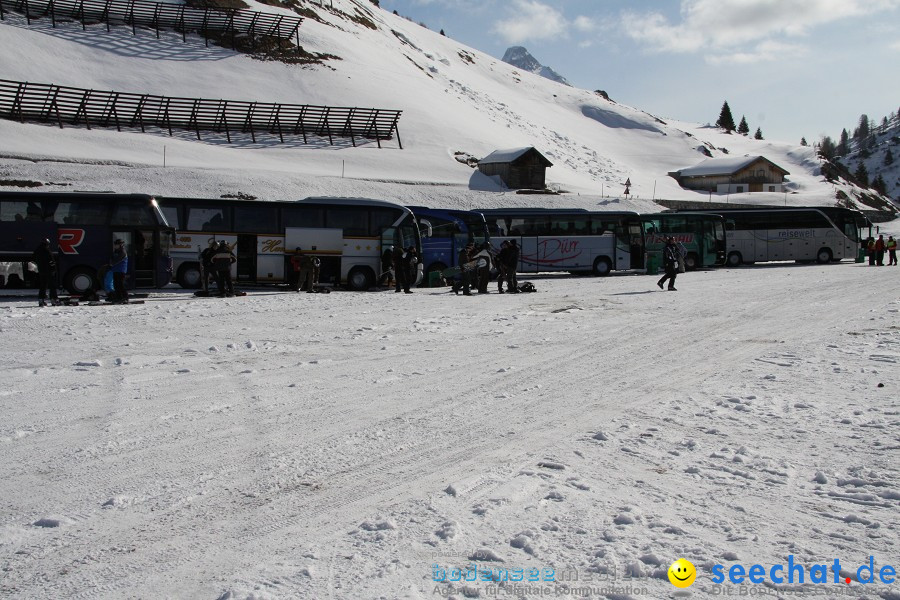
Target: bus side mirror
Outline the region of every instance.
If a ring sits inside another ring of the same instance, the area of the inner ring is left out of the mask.
[[[423,219],[419,221],[420,236],[424,238],[432,237],[433,233],[432,224],[428,221]],[[423,226],[425,229],[424,233],[422,230]]]

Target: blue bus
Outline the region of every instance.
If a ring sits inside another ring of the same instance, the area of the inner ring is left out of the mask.
[[[422,261],[427,282],[428,274],[442,271],[447,268],[457,266],[459,252],[469,241],[479,245],[490,240],[490,236],[484,216],[480,212],[449,209],[440,209],[417,206],[407,206],[412,211],[422,230],[430,231],[430,235],[422,239]]]
[[[172,277],[170,250],[175,231],[167,222],[155,198],[148,195],[99,193],[0,192],[0,275],[2,286],[10,289],[36,287],[36,277],[27,267],[33,252],[43,239],[49,239],[57,265],[57,287],[62,286],[73,294],[80,295],[92,289],[99,290],[98,269],[107,264],[112,253],[113,240],[121,238],[125,242],[130,262],[125,284],[130,288],[156,288],[166,286]]]

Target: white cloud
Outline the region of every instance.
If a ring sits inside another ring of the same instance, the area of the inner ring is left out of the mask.
[[[895,41],[897,42],[890,43],[888,46],[891,50],[898,51],[900,51],[900,41]]]
[[[740,51],[721,54],[713,54],[706,57],[706,62],[713,65],[730,64],[751,64],[778,60],[786,56],[798,57],[807,53],[807,47],[797,44],[790,44],[768,40],[760,43],[751,49],[744,51]]]
[[[596,30],[598,26],[594,19],[586,16],[579,16],[573,21],[573,25],[575,29],[581,32],[587,33],[592,32]]]
[[[711,50],[723,52],[722,57],[732,56],[731,62],[750,62],[755,57],[759,60],[771,59],[773,50],[759,47],[749,49],[741,47],[755,42],[765,42],[774,37],[793,37],[804,36],[816,26],[860,15],[897,9],[900,5],[900,0],[681,0],[681,21],[673,24],[659,12],[640,13],[624,12],[621,19],[623,31],[634,40],[645,43],[650,50],[666,52],[691,52]]]
[[[508,43],[520,43],[530,40],[536,40],[549,39],[566,36],[569,25],[561,12],[536,0],[512,0],[506,11],[510,14],[508,19],[495,22],[491,31],[499,35]]]

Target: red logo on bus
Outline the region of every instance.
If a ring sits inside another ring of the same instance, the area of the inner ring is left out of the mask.
[[[61,253],[66,254],[78,254],[77,247],[83,242],[85,233],[84,229],[58,229],[58,246]]]

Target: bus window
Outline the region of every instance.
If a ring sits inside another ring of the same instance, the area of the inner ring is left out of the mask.
[[[604,221],[596,217],[591,219],[590,227],[591,226],[591,235],[601,235],[607,233],[613,233],[616,227],[616,221]]]
[[[234,206],[234,231],[237,233],[267,233],[276,232],[278,225],[278,207],[273,205],[268,207],[265,203],[258,203],[258,206],[250,206],[238,205]]]
[[[305,228],[321,228],[325,227],[325,222],[324,209],[316,208],[293,206],[287,206],[282,208],[282,228],[290,228],[294,227]]]
[[[163,206],[159,206],[168,224],[178,230],[183,230],[179,207],[170,205]]]
[[[75,225],[104,225],[108,224],[109,214],[109,204],[105,201],[100,202],[92,201],[74,201],[72,202],[60,202],[52,214],[52,220],[58,224]]]
[[[555,218],[551,218],[550,225],[550,231],[552,235],[566,235],[571,236],[588,235],[590,229],[587,217],[576,217],[566,217],[559,219]]]
[[[369,236],[380,236],[384,230],[391,228],[397,219],[397,211],[393,209],[381,208],[371,208],[370,213]]]
[[[156,224],[151,205],[146,202],[123,202],[125,201],[114,204],[111,225],[152,226]]]
[[[227,209],[218,207],[192,206],[188,206],[186,217],[186,229],[190,231],[219,232],[231,231],[231,226],[230,219],[227,218]]]
[[[23,201],[3,201],[0,205],[0,222],[10,222],[23,221],[26,219],[28,204],[30,203]]]
[[[360,211],[356,209],[342,208],[330,208],[326,210],[326,228],[342,229],[345,236],[369,236],[368,219],[368,215],[366,211]]]

